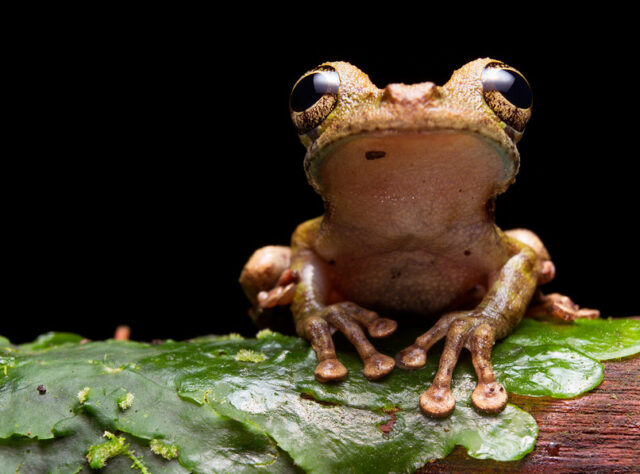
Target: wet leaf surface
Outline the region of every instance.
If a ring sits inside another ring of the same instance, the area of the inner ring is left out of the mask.
[[[205,337],[189,342],[168,341],[159,345],[118,341],[83,342],[81,335],[50,333],[29,344],[13,345],[0,336],[0,472],[40,472],[44,469],[62,472],[91,472],[85,457],[89,447],[105,443],[104,430],[126,438],[129,449],[149,472],[368,472],[411,472],[432,459],[445,457],[457,445],[463,445],[472,457],[514,461],[534,448],[538,428],[532,416],[510,404],[499,416],[480,415],[470,406],[470,395],[475,386],[475,375],[465,352],[454,373],[452,388],[458,404],[451,417],[439,421],[423,416],[418,407],[418,397],[430,384],[438,364],[438,353],[430,354],[425,368],[414,371],[395,370],[383,380],[371,382],[362,375],[362,362],[348,346],[338,355],[349,370],[348,379],[338,384],[320,384],[312,377],[317,358],[305,340],[267,333],[252,339],[224,336]],[[557,325],[526,320],[514,334],[494,347],[493,362],[497,377],[509,392],[533,396],[574,397],[599,385],[604,370],[597,359],[628,356],[640,350],[640,322],[631,320],[582,321],[573,325]],[[376,344],[384,353],[395,354],[417,335],[409,331]],[[149,446],[153,439],[177,448],[177,457],[169,461],[152,452]],[[133,458],[119,455],[108,460],[103,472],[127,472]]]

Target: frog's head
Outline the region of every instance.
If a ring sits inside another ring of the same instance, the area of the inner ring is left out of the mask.
[[[413,157],[410,167],[421,166],[416,160],[456,163],[460,173],[478,173],[487,167],[494,168],[491,175],[493,195],[501,193],[513,182],[519,166],[519,155],[515,144],[521,137],[531,112],[532,99],[528,83],[518,71],[496,60],[485,58],[470,62],[455,72],[443,87],[427,82],[410,85],[390,84],[383,89],[378,89],[362,71],[346,62],[327,62],[304,74],[294,86],[290,98],[291,116],[306,149],[305,168],[309,181],[320,194],[326,190],[325,162],[341,161],[333,167],[340,167],[346,156],[360,161],[349,169],[365,172],[365,163],[409,154]],[[340,160],[328,160],[335,155]]]

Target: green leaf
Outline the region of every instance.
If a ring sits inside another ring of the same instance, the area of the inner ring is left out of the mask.
[[[84,339],[82,336],[73,333],[57,332],[50,332],[38,336],[33,342],[24,344],[21,345],[21,349],[26,351],[31,350],[38,350],[56,346],[68,343],[78,343]]]
[[[18,472],[31,473],[58,472],[78,472],[85,464],[84,453],[91,444],[100,442],[102,433],[99,427],[90,419],[80,419],[74,415],[57,422],[53,428],[57,435],[55,439],[41,440],[21,438],[0,439],[0,474],[13,474]]]
[[[199,407],[180,398],[172,383],[138,374],[141,366],[136,362],[150,354],[164,353],[171,357],[170,351],[166,352],[161,348],[139,343],[110,341],[52,347],[39,351],[30,350],[23,352],[19,346],[14,353],[16,362],[6,376],[0,376],[0,438],[9,439],[22,436],[44,440],[58,437],[55,428],[60,422],[76,413],[81,413],[101,427],[100,435],[104,430],[128,434],[147,443],[154,439],[163,440],[178,447],[178,459],[172,462],[195,472],[222,472],[269,471],[270,467],[279,466],[281,471],[291,467],[291,462],[266,435],[255,428],[222,416],[208,406]],[[49,461],[52,470],[64,465],[54,463],[78,458],[78,450],[68,450],[66,456],[55,457]],[[128,393],[134,394],[133,402],[123,410],[121,403]],[[198,353],[198,344],[182,343],[180,347]],[[143,455],[157,457],[147,445]],[[57,444],[63,452],[68,445]],[[20,448],[9,442],[6,447]],[[86,464],[82,457],[80,465]],[[84,451],[90,446],[85,443]]]
[[[506,342],[496,347],[492,355],[492,360],[498,381],[504,385],[508,392],[532,396],[548,396],[558,398],[571,398],[577,396],[598,386],[602,380],[604,373],[604,368],[601,363],[569,348],[555,345],[531,346],[522,346]]]
[[[510,404],[499,416],[480,415],[470,405],[470,395],[477,381],[467,353],[463,352],[453,375],[452,388],[458,404],[450,417],[439,421],[424,416],[417,405],[420,394],[430,385],[438,365],[439,353],[430,353],[425,368],[410,372],[397,369],[381,381],[371,382],[362,375],[362,363],[353,349],[336,336],[340,359],[349,370],[349,378],[338,384],[320,384],[312,375],[318,360],[307,342],[301,339],[263,331],[257,339],[246,339],[236,336],[208,336],[189,342],[170,341],[157,345],[125,341],[87,342],[77,335],[50,333],[29,344],[12,345],[3,338],[0,343],[0,472],[74,472],[90,470],[86,456],[90,447],[105,444],[104,431],[112,432],[127,447],[108,459],[102,472],[128,472],[135,461],[139,472],[299,472],[300,468],[312,472],[412,472],[432,459],[445,457],[457,444],[465,447],[471,457],[514,461],[534,449],[538,426],[530,415]],[[525,320],[515,333],[495,346],[492,358],[497,377],[510,392],[533,396],[574,397],[599,385],[604,370],[596,358],[622,357],[640,351],[640,323],[636,321],[583,321],[568,326]],[[418,333],[407,331],[376,343],[383,353],[394,354],[410,342]]]
[[[588,356],[600,361],[626,357],[640,352],[640,320],[622,318],[618,319],[578,319],[572,324],[554,324],[525,318],[515,332],[504,341],[511,343],[526,346],[559,345],[572,348]]]
[[[221,414],[258,426],[275,439],[279,446],[290,454],[298,465],[311,472],[349,471],[358,466],[358,472],[402,472],[414,470],[432,459],[444,457],[458,444],[467,447],[471,456],[504,460],[519,459],[533,448],[537,432],[536,423],[530,415],[512,406],[496,417],[486,417],[475,412],[467,401],[472,388],[468,364],[457,371],[453,384],[455,393],[466,396],[457,406],[451,417],[445,420],[435,420],[424,416],[418,406],[418,397],[428,387],[435,372],[436,357],[424,369],[412,372],[395,371],[382,382],[370,382],[362,374],[362,364],[354,353],[344,353],[339,356],[350,371],[350,376],[340,384],[321,384],[314,380],[313,371],[317,362],[312,350],[298,339],[275,335],[257,340],[245,340],[226,345],[226,352],[196,372],[192,371],[177,378],[177,387],[181,395],[198,403],[209,403]],[[248,350],[263,353],[266,359],[258,364],[238,361],[234,354]],[[203,348],[204,353],[215,353],[220,350],[219,341],[211,340]],[[387,435],[381,427],[389,422],[391,408],[396,408],[393,426]]]

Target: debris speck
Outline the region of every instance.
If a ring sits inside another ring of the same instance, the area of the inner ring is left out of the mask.
[[[45,389],[44,385],[41,384],[37,386],[37,390],[40,395],[42,395],[46,394],[46,387]]]
[[[121,325],[116,328],[114,336],[114,340],[125,341],[130,339],[131,330],[129,326],[123,325]]]
[[[558,443],[550,442],[547,448],[547,452],[552,456],[559,456],[560,446]]]

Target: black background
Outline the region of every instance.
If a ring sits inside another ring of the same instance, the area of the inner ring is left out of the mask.
[[[295,225],[322,212],[321,200],[307,184],[302,168],[304,150],[288,117],[288,94],[300,74],[326,60],[346,60],[363,69],[380,88],[391,82],[446,82],[453,70],[481,55],[503,60],[521,71],[533,86],[534,113],[519,147],[522,163],[516,183],[497,202],[497,222],[502,228],[527,227],[539,234],[552,254],[558,273],[548,290],[566,293],[583,306],[600,308],[605,316],[638,315],[637,172],[637,126],[627,112],[637,113],[638,88],[628,67],[632,32],[587,27],[570,33],[551,21],[539,22],[535,30],[485,27],[475,32],[452,24],[435,30],[431,23],[390,28],[387,21],[352,29],[349,23],[315,21],[300,15],[281,26],[267,21],[257,26],[215,14],[200,22],[196,11],[190,16],[159,21],[143,17],[106,24],[91,21],[17,37],[5,75],[11,80],[12,123],[8,130],[12,146],[6,150],[4,218],[5,278],[1,333],[14,342],[25,342],[48,330],[73,331],[95,339],[109,338],[118,324],[130,324],[135,339],[173,338],[177,340],[209,333],[255,332],[246,314],[247,305],[236,278],[253,249],[266,244],[286,244]]]

